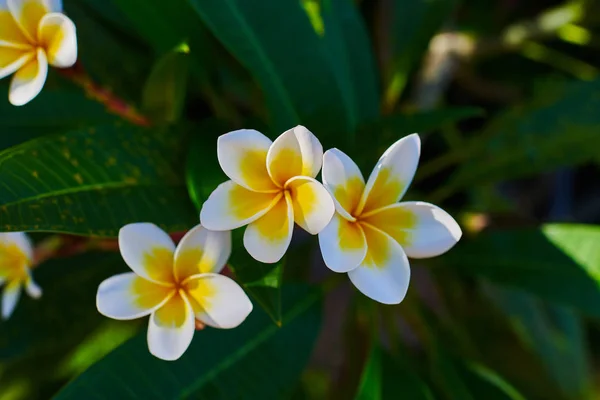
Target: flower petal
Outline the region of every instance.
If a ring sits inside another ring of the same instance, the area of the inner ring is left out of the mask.
[[[175,292],[175,288],[160,285],[142,278],[132,272],[115,275],[105,280],[100,284],[97,292],[96,301],[97,308],[100,313],[110,318],[121,320],[129,320],[139,318],[150,314],[166,302]]]
[[[27,37],[23,33],[21,29],[15,21],[5,1],[6,0],[0,0],[0,46],[17,47],[32,49],[30,43]]]
[[[395,203],[401,199],[412,181],[418,165],[420,154],[420,139],[418,134],[412,134],[399,140],[395,143],[382,155],[375,167],[368,180],[357,211],[358,214],[369,212],[388,205]]]
[[[242,288],[235,281],[225,276],[211,273],[196,276],[186,282],[186,292],[191,305],[194,310],[196,318],[208,325],[217,328],[227,329],[236,327],[243,322],[253,309],[252,303]]]
[[[70,67],[74,65],[77,59],[78,48],[77,47],[76,28],[73,22],[63,14],[59,13],[51,13],[45,15],[42,19],[38,28],[38,33],[39,43],[45,48],[49,64],[55,67],[64,68]]]
[[[336,213],[329,224],[320,232],[318,237],[320,247],[324,261],[328,268],[335,272],[348,272],[358,267],[364,259],[367,252],[366,238],[359,223],[346,220]]]
[[[404,298],[408,289],[410,278],[410,267],[407,257],[402,248],[395,240],[386,234],[363,223],[363,230],[366,237],[368,249],[365,258],[359,267],[347,273],[350,279],[357,289],[370,298],[384,304],[399,304]]]
[[[303,126],[300,125],[293,128],[294,134],[299,143],[302,156],[302,175],[314,178],[316,177],[321,169],[323,160],[323,148],[320,142],[315,135]]]
[[[279,136],[270,147],[266,160],[268,173],[274,182],[282,188],[290,178],[301,175],[303,170],[303,164],[301,148],[293,129],[290,129]]]
[[[126,225],[119,230],[119,246],[122,257],[129,267],[137,274],[142,277],[154,282],[169,285],[173,284],[173,265],[175,246],[170,236],[157,226],[151,223],[135,223]]]
[[[353,160],[340,150],[335,148],[327,151],[323,157],[323,169],[322,174],[324,186],[329,190],[335,201],[336,209],[345,219],[354,220],[352,214],[357,208],[364,190],[365,184],[363,176],[360,170]]]
[[[276,186],[271,179],[267,171],[267,154],[271,145],[271,140],[256,130],[244,129],[231,132],[220,136],[217,143],[217,152],[219,163],[221,167],[227,176],[239,185],[253,191],[264,192],[273,192],[278,190]]]
[[[18,280],[13,280],[8,283],[4,288],[2,296],[2,306],[1,315],[4,320],[8,319],[12,315],[20,297],[21,293],[21,282]]]
[[[9,90],[9,100],[12,105],[18,106],[25,105],[36,97],[41,91],[45,83],[48,71],[48,64],[45,52],[42,48],[37,48],[37,57],[26,64],[16,72],[12,79]]]
[[[283,196],[279,193],[260,193],[251,191],[239,185],[233,181],[226,181],[217,187],[203,204],[200,216],[201,223],[206,229],[219,231],[235,229],[248,224],[256,220],[268,212],[279,200]]]
[[[20,250],[30,263],[33,259],[33,245],[30,238],[26,233],[22,232],[0,232],[0,244],[2,244],[10,246],[14,246]]]
[[[422,202],[403,202],[386,207],[376,211],[364,220],[382,230],[395,239],[403,248],[408,256],[412,258],[425,258],[438,256],[446,252],[460,240],[462,232],[457,222],[446,212],[433,204]]]
[[[286,192],[285,197],[281,197],[277,204],[267,213],[257,220],[248,225],[245,231],[243,240],[245,248],[252,257],[261,262],[266,263],[273,263],[277,262],[282,258],[290,244],[293,230],[294,220],[292,201],[289,194]]]
[[[40,286],[34,281],[29,271],[28,272],[28,277],[25,282],[25,290],[26,292],[31,298],[38,299],[42,296],[42,290]]]
[[[21,68],[35,58],[35,52],[29,49],[21,49],[9,47],[3,47],[0,43],[0,79],[1,79],[12,74]]]
[[[174,274],[177,280],[181,281],[193,275],[204,273],[213,272],[217,273],[222,270],[231,254],[231,231],[210,231],[198,224],[182,238],[176,249],[174,259]]]
[[[289,190],[294,212],[294,219],[297,224],[312,235],[317,234],[326,227],[335,212],[335,207],[331,196],[321,183],[312,178],[301,176],[290,179],[285,186]]]
[[[168,300],[165,304],[154,312],[150,317],[148,333],[147,337],[150,353],[163,360],[172,361],[179,359],[188,348],[193,338],[195,327],[195,319],[193,311],[187,299],[182,295],[175,295]]]
[[[35,43],[37,39],[37,29],[43,16],[47,14],[51,11],[46,1],[42,0],[7,0],[6,2],[13,17],[25,35],[30,41]]]

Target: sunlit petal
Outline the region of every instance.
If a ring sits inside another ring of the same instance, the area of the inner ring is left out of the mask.
[[[331,196],[321,183],[312,178],[300,176],[290,179],[285,186],[289,190],[294,212],[294,220],[298,225],[311,234],[315,235],[325,228],[335,212],[335,207]]]
[[[413,178],[418,165],[420,154],[420,137],[416,134],[412,134],[401,139],[392,145],[382,156],[377,163],[366,184],[365,189],[358,208],[359,213],[364,212],[369,212],[381,207],[395,203],[400,200],[408,188]]]
[[[272,181],[267,171],[267,154],[271,145],[271,140],[256,130],[244,129],[231,132],[223,135],[218,138],[217,149],[218,159],[221,167],[227,176],[238,184],[250,190],[262,192],[270,192],[277,191],[277,187]]]
[[[31,46],[29,39],[25,36],[13,17],[9,10],[5,0],[0,0],[0,46],[30,48]]]
[[[340,150],[334,148],[329,150],[324,154],[322,175],[323,179],[323,183],[330,192],[334,198],[337,211],[346,219],[353,220],[352,214],[357,208],[364,190],[365,184],[363,176],[360,170],[353,160]]]
[[[362,228],[359,223],[346,220],[336,213],[329,224],[320,232],[318,237],[320,247],[324,261],[328,268],[336,272],[348,272],[358,267],[365,257],[367,250],[366,240]]]
[[[77,46],[76,29],[74,23],[62,13],[51,13],[44,16],[40,23],[38,33],[39,43],[45,48],[49,64],[55,67],[64,68],[70,67],[74,65],[77,59]]]
[[[211,274],[203,274],[192,278],[186,282],[186,292],[196,316],[196,318],[208,325],[217,328],[234,328],[241,324],[251,312],[253,308],[251,301],[243,290],[236,282],[226,276],[209,273]]]
[[[226,230],[232,230],[252,222],[256,220],[268,212],[278,201],[282,195],[278,193],[259,193],[248,190],[232,181],[227,181],[218,186],[211,194],[202,207],[200,218],[201,223],[206,229],[219,231]]]
[[[384,304],[399,304],[404,298],[408,289],[410,278],[410,267],[407,257],[402,248],[393,238],[378,230],[363,224],[363,230],[366,237],[368,249],[365,258],[359,267],[349,272],[348,275],[353,284],[364,294],[372,299]]]
[[[1,314],[2,318],[6,320],[11,316],[15,309],[21,294],[21,282],[17,280],[13,280],[8,283],[3,289],[2,298],[2,307]]]
[[[303,168],[303,164],[301,148],[293,128],[282,134],[274,141],[269,150],[267,156],[267,166],[268,172],[273,181],[282,188],[291,177],[302,175]]]
[[[21,49],[9,47],[4,47],[0,44],[0,79],[1,79],[12,74],[34,59],[36,55],[36,53],[30,49]]]
[[[174,288],[157,284],[140,277],[134,273],[125,273],[110,277],[100,284],[97,292],[96,301],[97,308],[100,313],[108,317],[119,320],[127,320],[139,318],[150,314],[168,300],[175,292]]]
[[[150,353],[163,360],[172,361],[179,359],[188,348],[193,338],[195,327],[195,320],[193,311],[188,301],[183,294],[174,296],[151,315],[149,323],[148,336],[147,336]]]
[[[31,42],[35,42],[37,39],[37,29],[43,16],[50,12],[49,3],[43,0],[7,0],[6,2],[12,15],[24,34]]]
[[[9,100],[12,105],[19,106],[27,104],[37,96],[41,91],[45,83],[48,71],[48,64],[46,55],[44,49],[37,48],[37,56],[22,67],[15,73],[12,79],[9,90]]]
[[[315,178],[321,169],[323,158],[323,148],[320,142],[315,135],[303,126],[299,125],[292,129],[299,144],[302,155],[302,175]]]
[[[133,223],[122,227],[119,232],[119,246],[122,257],[130,268],[140,276],[154,282],[165,284],[173,284],[173,261],[175,246],[170,236],[157,226],[150,223]]]
[[[184,236],[179,243],[175,252],[175,262],[174,271],[176,279],[181,281],[193,275],[211,272],[217,273],[221,271],[225,265],[231,253],[231,231],[210,231],[198,224]]]
[[[294,225],[294,219],[292,202],[290,196],[286,193],[285,197],[281,197],[277,204],[267,213],[257,220],[248,225],[244,234],[244,245],[249,254],[258,261],[265,263],[274,263],[278,261],[282,258],[290,244]]]

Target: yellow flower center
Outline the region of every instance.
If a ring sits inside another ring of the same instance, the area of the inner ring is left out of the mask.
[[[27,276],[27,268],[29,265],[30,261],[26,254],[15,244],[11,243],[0,243],[0,277],[6,278],[8,281],[17,280],[25,280]]]

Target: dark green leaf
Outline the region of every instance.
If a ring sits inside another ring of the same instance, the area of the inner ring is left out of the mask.
[[[544,226],[540,229],[505,230],[481,234],[470,240],[464,240],[438,261],[466,273],[484,277],[494,282],[522,289],[537,295],[549,301],[576,308],[585,313],[596,316],[600,316],[600,288],[599,283],[600,274],[600,227],[581,225],[556,224]]]
[[[179,231],[187,229],[195,224],[198,217],[189,201],[184,181],[183,168],[178,167],[180,151],[180,139],[167,134],[129,126],[107,126],[74,131],[61,135],[39,138],[0,153],[0,231],[51,231],[100,236],[115,236],[120,228],[127,223],[143,221],[154,222],[169,231]]]
[[[358,390],[355,399],[360,400],[378,400],[383,399],[382,394],[382,359],[381,348],[379,347],[379,343],[373,343],[371,346],[368,357],[364,366]]]
[[[350,129],[355,130],[356,126],[366,120],[376,118],[379,113],[380,94],[373,53],[368,35],[362,17],[351,0],[325,0],[322,4],[322,14],[324,25],[324,39],[330,61],[334,68],[335,76],[343,93],[343,100],[347,106]]]
[[[414,400],[434,400],[433,394],[428,386],[410,365],[411,360],[404,359],[400,360],[394,358],[387,353],[383,353],[382,358],[382,394],[381,398],[385,400],[389,399],[404,398]]]
[[[264,91],[274,131],[279,133],[300,123],[319,133],[325,131],[336,134],[349,132],[348,111],[345,109],[342,92],[335,77],[323,44],[312,27],[299,1],[295,0],[286,0],[262,2],[259,7],[253,2],[238,0],[188,0],[202,21],[225,46],[253,75]]]
[[[474,399],[499,400],[526,400],[514,387],[495,372],[481,365],[473,363],[457,362],[457,366],[465,382],[468,386],[470,391],[473,395]]]
[[[148,352],[145,333],[133,339],[92,367],[58,394],[56,400],[89,398],[110,399],[128,397],[163,400],[196,398],[209,399],[237,398],[268,399],[284,398],[290,394],[310,354],[320,326],[320,293],[309,290],[305,287],[288,285],[284,295],[286,307],[283,328],[273,325],[268,316],[256,309],[240,327],[229,330],[208,329],[197,333],[191,346],[180,360],[173,362],[165,362],[152,357]]]
[[[534,101],[514,108],[494,119],[479,138],[475,139],[470,147],[466,146],[465,162],[452,180],[451,185],[456,188],[495,182],[510,179],[524,177],[565,166],[576,165],[589,161],[598,156],[597,147],[600,142],[598,132],[600,128],[600,98],[596,95],[600,89],[600,80],[589,82],[578,82],[561,85],[559,90],[542,90]]]
[[[186,93],[189,63],[188,57],[189,49],[188,44],[183,44],[161,58],[154,67],[145,85],[142,100],[142,110],[154,121],[158,123],[172,123],[178,121],[181,115],[185,101]]]

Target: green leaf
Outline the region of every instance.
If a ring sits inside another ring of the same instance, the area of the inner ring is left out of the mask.
[[[581,164],[594,159],[599,154],[596,150],[600,141],[597,133],[600,128],[600,98],[596,95],[600,89],[600,80],[589,82],[578,82],[568,83],[552,90],[542,90],[533,101],[514,108],[495,118],[481,135],[472,142],[470,146],[465,146],[465,161],[450,184],[454,188],[459,188],[496,182],[509,179],[520,178],[566,166]]]
[[[475,399],[498,400],[525,400],[525,397],[518,392],[515,388],[497,373],[490,369],[476,363],[457,362],[459,370]]]
[[[324,40],[330,62],[334,67],[335,77],[339,83],[348,114],[350,129],[354,130],[358,124],[378,116],[380,102],[379,85],[373,52],[365,25],[361,15],[351,0],[324,0],[322,6],[322,16],[324,24]]]
[[[355,399],[360,400],[378,400],[382,399],[382,359],[381,350],[378,343],[374,342],[371,346],[362,374],[358,390]]]
[[[437,262],[469,274],[487,278],[491,281],[523,290],[535,294],[548,301],[575,308],[592,316],[600,316],[600,246],[600,227],[588,225],[550,224],[538,229],[504,230],[481,234],[470,240],[464,240]]]
[[[40,138],[0,152],[0,231],[49,231],[109,237],[114,237],[122,226],[128,223],[141,221],[154,222],[168,231],[179,231],[187,229],[195,224],[198,217],[191,204],[186,190],[182,168],[178,167],[180,155],[180,138],[159,132],[130,126],[105,126],[73,131],[65,134]]]
[[[172,123],[178,121],[182,113],[185,101],[189,65],[189,48],[186,44],[182,44],[172,51],[168,53],[159,60],[154,67],[145,85],[142,98],[142,110],[157,123]]]
[[[385,73],[388,89],[385,100],[389,107],[395,103],[402,93],[408,81],[410,75],[426,50],[431,39],[440,29],[443,23],[452,10],[455,4],[455,0],[401,0],[390,3],[390,9],[385,11],[391,20],[392,31],[389,36],[392,55],[392,61]]]
[[[137,397],[147,399],[176,399],[199,398],[205,399],[240,398],[272,399],[285,397],[290,394],[307,361],[320,328],[320,293],[309,290],[305,287],[288,285],[284,295],[286,307],[283,327],[279,328],[272,324],[267,315],[256,309],[239,328],[229,330],[207,329],[196,333],[194,341],[180,360],[172,362],[160,361],[149,354],[145,334],[138,336],[109,355],[67,386],[56,396],[56,400],[91,398],[108,399],[128,397],[133,394]]]
[[[0,322],[0,387],[5,391],[13,384],[20,382],[25,391],[21,398],[49,398],[48,392],[53,394],[57,385],[65,382],[135,334],[140,325],[139,321],[124,322],[108,320],[97,312],[95,305],[96,290],[101,281],[114,274],[123,272],[127,269],[119,254],[92,253],[73,257],[53,259],[38,266],[33,272],[34,278],[43,290],[43,296],[36,301],[22,294],[12,317],[7,321]]]
[[[384,352],[382,355],[382,399],[387,399],[404,398],[414,400],[434,400],[431,390],[410,364],[411,360],[404,359],[400,360]]]
[[[225,46],[252,74],[263,90],[269,110],[273,131],[279,133],[300,123],[321,134],[337,134],[349,131],[348,112],[344,105],[343,95],[325,52],[325,47],[312,27],[308,18],[298,0],[286,0],[262,2],[258,8],[254,2],[238,0],[188,0],[202,21]],[[294,39],[291,46],[290,38]]]

